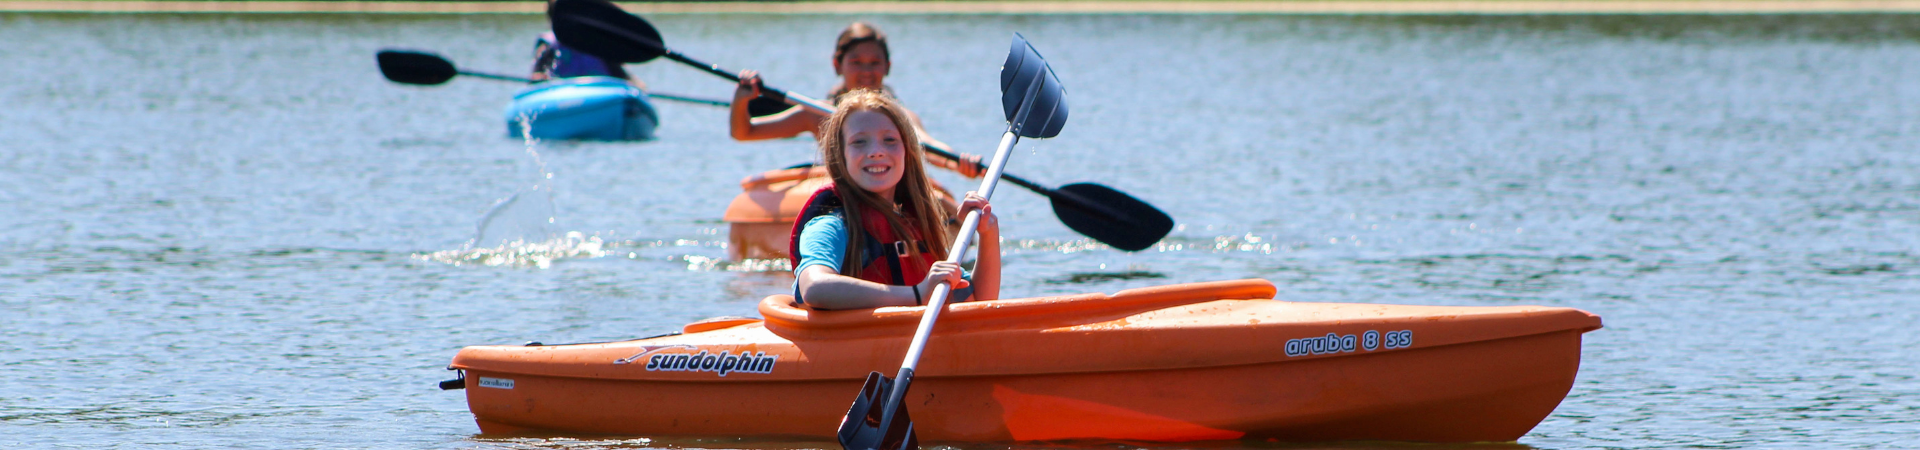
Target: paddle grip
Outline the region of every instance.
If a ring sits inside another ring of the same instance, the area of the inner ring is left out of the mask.
[[[760,90],[761,92],[761,96],[767,98],[777,101],[791,103],[789,97],[785,91],[769,87],[762,85]]]

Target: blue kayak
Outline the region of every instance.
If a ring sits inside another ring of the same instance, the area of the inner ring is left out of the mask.
[[[658,123],[658,115],[644,92],[619,78],[592,76],[559,79],[532,84],[515,95],[504,115],[510,137],[522,138],[523,126],[530,124],[528,134],[537,139],[636,140],[651,140]]]

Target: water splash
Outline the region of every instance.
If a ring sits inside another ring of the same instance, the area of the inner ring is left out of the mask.
[[[414,255],[416,259],[439,262],[457,266],[464,265],[505,266],[549,268],[555,260],[574,258],[596,258],[606,255],[606,243],[598,236],[586,236],[579,232],[568,232],[563,235],[557,231],[556,210],[553,191],[553,176],[538,151],[540,140],[531,136],[533,116],[522,114],[516,123],[526,153],[534,162],[538,178],[536,183],[495,202],[476,224],[475,235],[459,249]]]
[[[415,259],[437,262],[456,266],[473,265],[500,267],[522,267],[549,268],[555,261],[567,259],[584,259],[604,257],[611,248],[599,236],[586,236],[579,232],[568,232],[564,236],[540,241],[512,240],[493,247],[467,248],[413,255]]]
[[[613,256],[631,260],[661,260],[686,264],[687,271],[757,273],[791,272],[791,263],[785,259],[750,259],[738,261],[692,253],[675,253],[662,258],[643,255],[644,250],[662,248],[691,249],[725,249],[730,243],[720,240],[670,239],[608,240],[597,234],[591,235],[575,231],[550,239],[539,241],[513,240],[494,246],[477,248],[469,246],[458,249],[412,255],[414,259],[459,266],[468,265],[499,267],[519,267],[548,268],[557,262],[570,259],[589,259]]]
[[[786,259],[750,259],[735,261],[697,255],[683,255],[676,258],[687,263],[687,270],[693,271],[746,272],[750,273],[771,272],[792,272],[791,262]]]
[[[1216,236],[1210,239],[1183,237],[1169,237],[1155,244],[1154,249],[1158,252],[1197,251],[1217,253],[1251,253],[1272,254],[1276,252],[1288,252],[1307,246],[1306,242],[1281,243],[1275,238],[1246,233],[1247,234]]]
[[[467,243],[466,249],[499,247],[511,243],[541,242],[554,241],[558,233],[555,228],[557,214],[554,199],[552,181],[554,176],[548,169],[538,151],[539,140],[531,136],[531,116],[522,115],[518,123],[525,151],[535,164],[539,180],[533,185],[496,202],[477,224],[474,238]]]
[[[1065,254],[1111,249],[1109,245],[1090,239],[1073,239],[1069,240],[1049,239],[1023,239],[1019,240],[1002,241],[1003,253],[1009,250],[1020,251],[1058,252]]]

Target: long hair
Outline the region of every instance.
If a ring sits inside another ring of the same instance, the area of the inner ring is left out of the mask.
[[[852,48],[860,44],[870,42],[876,43],[882,51],[883,57],[890,61],[890,52],[887,41],[886,35],[875,26],[867,22],[854,22],[842,31],[837,38],[833,59],[837,69],[839,63]],[[831,103],[849,91],[843,77],[829,92],[828,99]]]
[[[849,92],[842,97],[837,111],[826,120],[817,139],[821,155],[843,204],[843,217],[850,241],[841,266],[847,274],[856,274],[861,270],[866,236],[863,219],[866,214],[880,214],[898,237],[909,238],[913,235],[904,231],[914,230],[937,261],[947,256],[949,242],[957,231],[952,228],[952,217],[955,213],[936,200],[935,188],[925,172],[923,151],[920,141],[904,108],[885,93],[862,89]],[[844,146],[846,139],[844,127],[848,117],[854,113],[865,111],[877,112],[887,117],[900,131],[905,157],[900,166],[904,171],[891,199],[884,199],[874,193],[861,188],[853,181]],[[919,245],[908,245],[910,255],[920,251]]]

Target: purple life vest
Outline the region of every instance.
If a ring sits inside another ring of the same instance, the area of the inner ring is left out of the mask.
[[[620,78],[627,78],[626,72],[617,65],[611,65],[597,57],[561,44],[553,32],[541,33],[536,44],[536,51],[541,51],[541,44],[545,44],[544,51],[536,56],[539,66],[535,69],[546,73],[552,78],[563,78],[587,76],[610,76]]]

